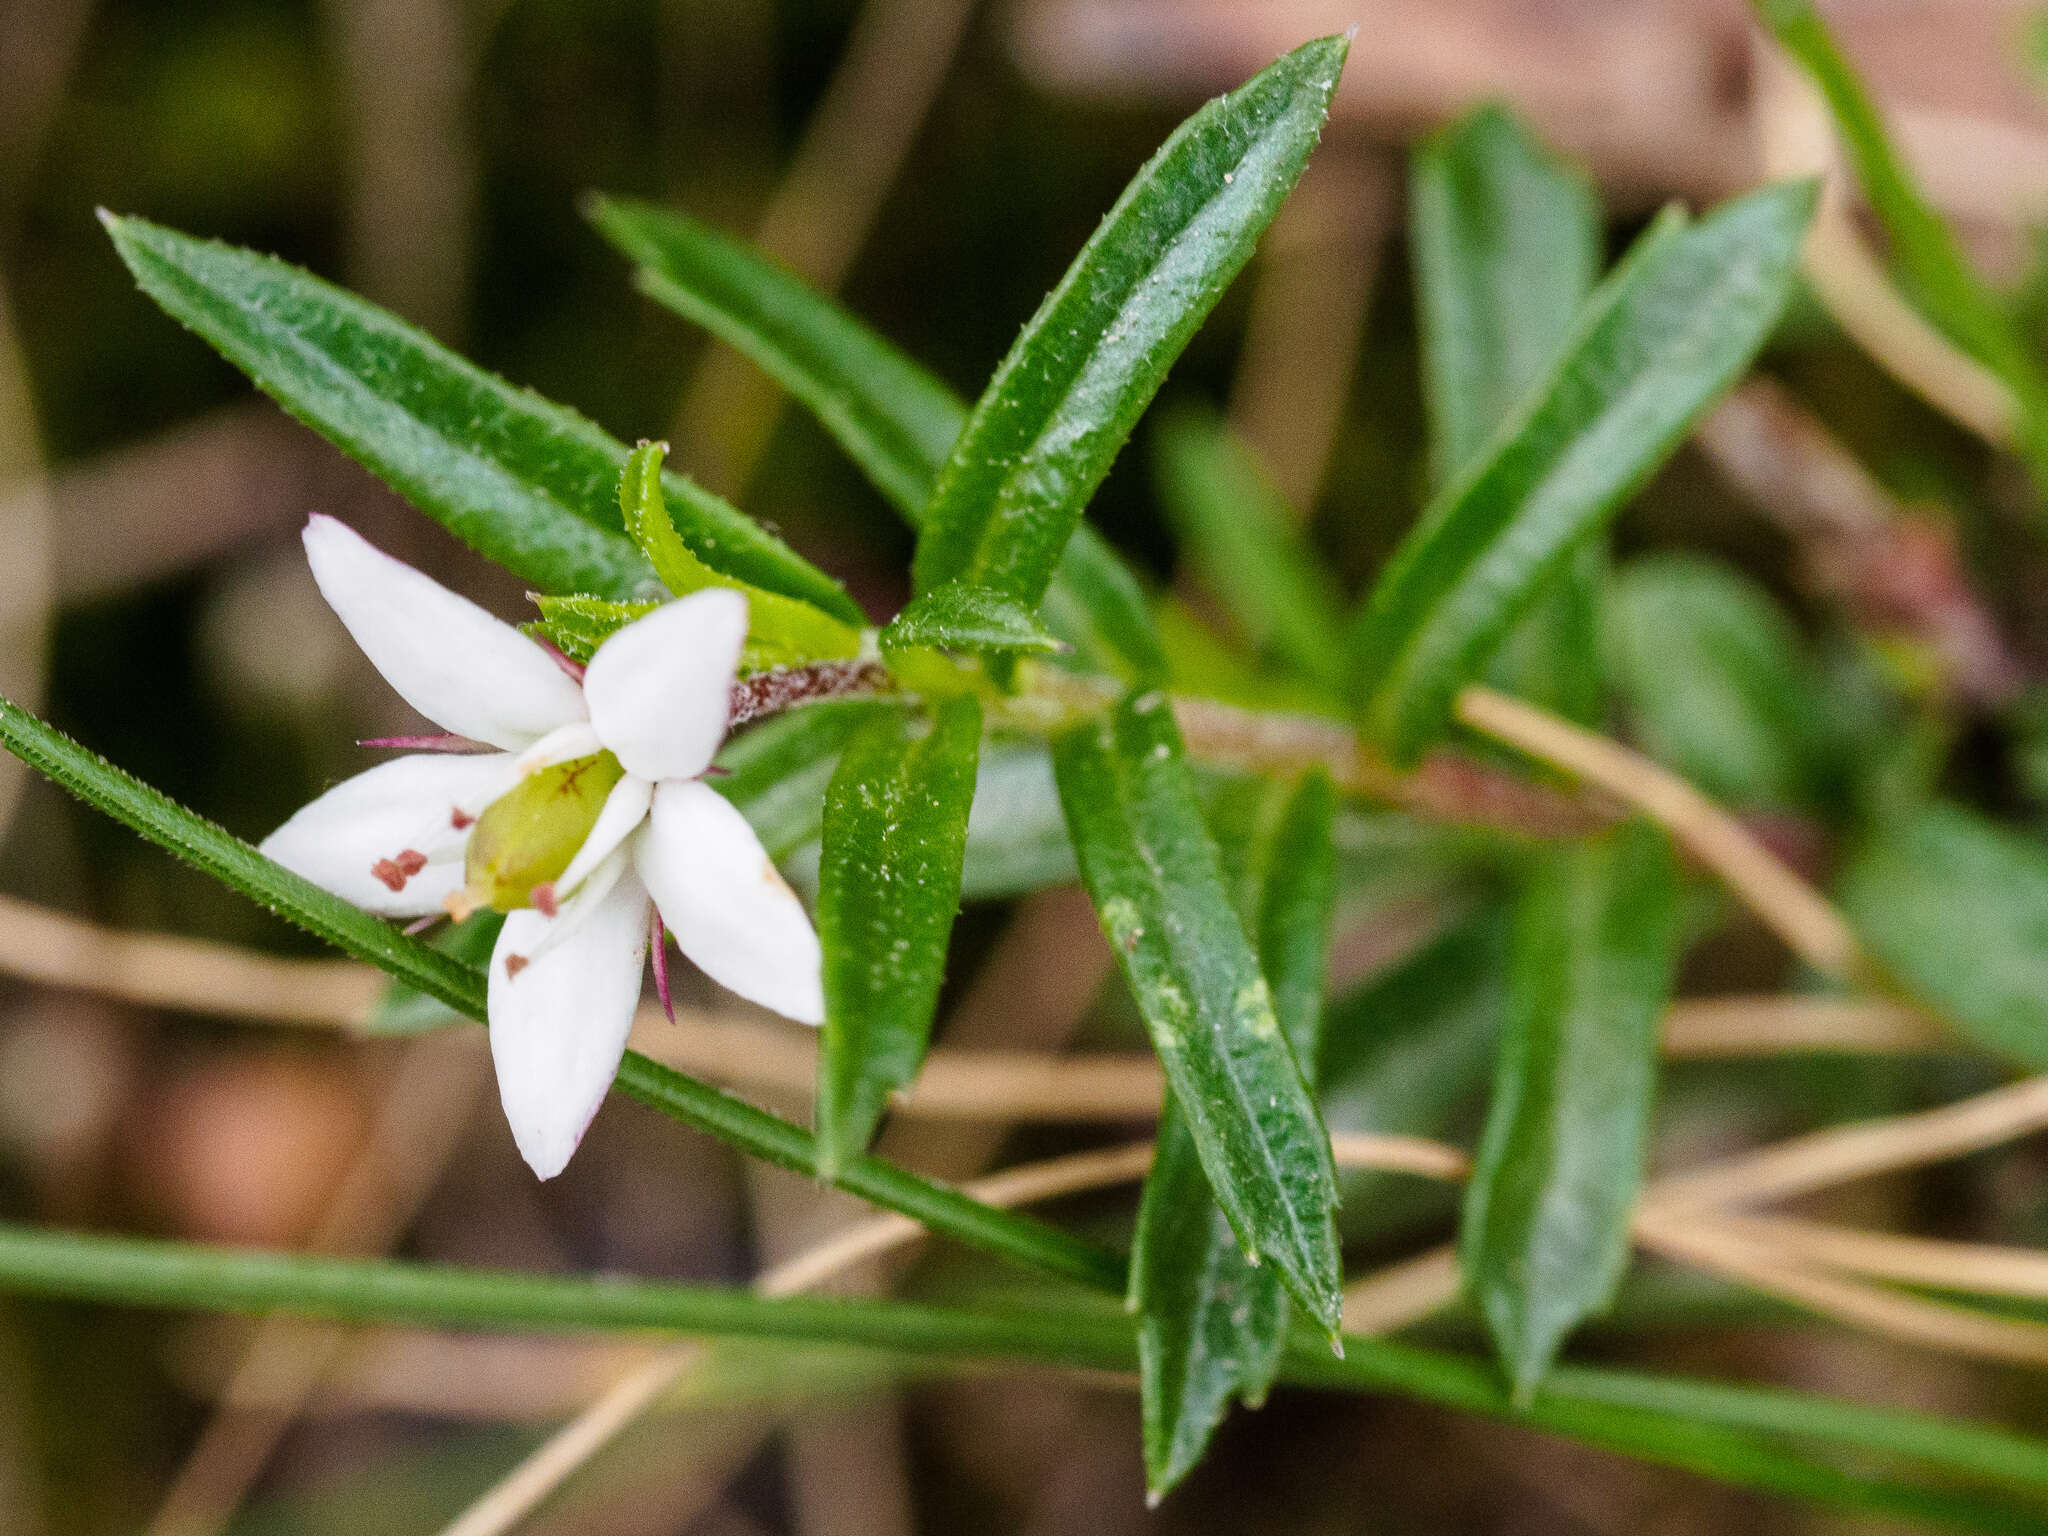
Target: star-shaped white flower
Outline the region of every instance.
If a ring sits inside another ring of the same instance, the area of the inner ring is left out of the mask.
[[[564,1168],[614,1078],[639,999],[654,910],[690,960],[724,987],[788,1017],[816,1025],[823,1016],[820,949],[810,920],[737,809],[701,781],[727,729],[730,690],[747,629],[747,599],[732,589],[707,589],[661,607],[609,637],[578,680],[543,646],[323,515],[310,518],[303,539],[318,587],[372,663],[407,703],[448,732],[500,751],[402,756],[342,783],[289,819],[261,845],[267,855],[353,903],[390,918],[424,917],[464,903],[471,835],[486,812],[534,772],[587,760],[619,775],[566,868],[508,915],[489,965],[489,1035],[503,1107],[522,1156],[544,1180]]]

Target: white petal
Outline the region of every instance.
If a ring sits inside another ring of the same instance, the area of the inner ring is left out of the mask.
[[[560,1172],[575,1150],[615,1076],[639,1000],[649,927],[647,892],[629,871],[596,903],[551,920],[528,908],[509,914],[494,950],[488,981],[489,1036],[502,1105],[519,1151],[537,1176],[545,1180]]]
[[[712,979],[744,997],[802,1023],[819,1024],[823,1017],[820,945],[803,907],[768,858],[743,815],[713,790],[697,782],[671,781],[657,785],[649,823],[635,841],[635,860],[641,876],[683,953]]]
[[[628,772],[650,780],[695,778],[708,766],[726,730],[732,684],[749,623],[746,597],[733,589],[711,587],[666,605],[616,632],[599,648],[587,667],[583,685],[591,723]]]
[[[577,721],[554,729],[519,754],[518,765],[522,774],[530,774],[579,758],[593,755],[604,750],[594,731],[587,721]]]
[[[565,896],[576,890],[593,868],[613,853],[647,816],[654,787],[649,781],[628,774],[614,786],[583,845],[555,883],[558,894]]]
[[[390,917],[416,917],[439,911],[444,898],[463,884],[462,852],[471,822],[494,800],[517,783],[517,769],[511,755],[416,754],[397,758],[341,783],[305,807],[263,841],[260,851],[329,891],[371,912]],[[427,866],[408,875],[387,865],[411,852],[429,859]],[[401,889],[391,889],[392,879],[402,879]]]
[[[585,718],[580,689],[545,650],[517,630],[413,568],[381,552],[336,519],[317,514],[310,518],[302,537],[319,589],[370,661],[406,702],[445,730],[510,750],[525,747],[557,726]]]

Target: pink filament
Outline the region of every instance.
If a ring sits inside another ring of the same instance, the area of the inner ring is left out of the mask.
[[[386,748],[428,752],[459,753],[486,753],[498,750],[488,744],[450,733],[421,734],[362,739],[356,745],[369,748]]]
[[[533,636],[535,643],[545,650],[567,676],[580,684],[585,676],[586,667],[582,664],[576,661],[551,642],[538,636]]]
[[[650,936],[654,977],[657,996],[670,1022],[676,1022],[667,968],[666,933],[663,922],[658,910],[650,910]]]

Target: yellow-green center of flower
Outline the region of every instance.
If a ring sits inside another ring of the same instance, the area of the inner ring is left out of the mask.
[[[611,752],[602,752],[534,772],[481,813],[467,845],[465,899],[473,906],[488,905],[504,912],[531,906],[552,907],[552,887],[587,839],[610,792],[625,772]]]

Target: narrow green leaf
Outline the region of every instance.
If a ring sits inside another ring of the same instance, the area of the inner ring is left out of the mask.
[[[983,653],[1051,652],[1065,649],[1065,644],[1042,627],[1031,607],[986,588],[955,584],[931,592],[910,602],[883,631],[879,640],[885,653],[921,647]]]
[[[927,511],[914,566],[920,593],[954,581],[989,586],[1036,606],[1090,498],[1175,359],[1243,263],[1300,173],[1318,135],[1348,47],[1348,38],[1325,38],[1287,55],[1238,90],[1211,102],[1182,124],[1134,179],[1006,357],[952,450]]]
[[[540,588],[627,600],[645,597],[652,572],[619,530],[614,495],[627,450],[586,419],[479,369],[389,313],[280,260],[168,230],[139,219],[102,215],[116,248],[144,291],[223,354],[292,415],[318,431],[476,549]],[[705,563],[763,587],[809,600],[855,623],[861,615],[837,584],[731,506],[679,476],[668,477],[668,498],[681,511],[683,535]]]
[[[821,1176],[830,1178],[848,1158],[866,1149],[891,1093],[913,1082],[927,1049],[959,896],[969,813],[974,794],[981,727],[980,704],[970,695],[943,704],[929,733],[914,738],[909,717],[900,713],[870,721],[844,749],[825,799],[817,919],[823,949],[826,1014],[821,1040],[814,1114]]]
[[[878,718],[899,712],[907,706],[899,696],[818,701],[787,710],[757,723],[727,741],[716,760],[723,773],[706,781],[745,814],[771,859],[779,864],[820,836],[824,797],[842,750],[857,732]]]
[[[1507,1003],[1507,923],[1498,903],[1490,903],[1403,962],[1328,1006],[1318,1096],[1331,1130],[1462,1140],[1467,1123],[1475,1124],[1498,1049]],[[1439,1227],[1456,1211],[1454,1192],[1436,1183],[1384,1171],[1341,1170],[1342,1234],[1348,1242],[1381,1242],[1430,1224]]]
[[[1445,727],[1456,691],[1476,675],[1499,640],[1575,547],[1596,531],[1678,443],[1700,413],[1741,373],[1764,341],[1786,300],[1815,193],[1811,183],[1773,186],[1726,205],[1695,226],[1669,211],[1648,230],[1592,297],[1560,362],[1478,464],[1435,502],[1389,563],[1354,626],[1359,702],[1366,727],[1401,761],[1409,761]]]
[[[1128,1320],[1103,1310],[1069,1306],[969,1309],[881,1299],[801,1296],[771,1300],[746,1289],[598,1276],[570,1276],[217,1248],[151,1239],[47,1231],[0,1223],[0,1285],[14,1292],[105,1303],[256,1313],[277,1311],[342,1320],[497,1330],[662,1330],[702,1336],[856,1347],[935,1359],[1016,1361],[1112,1372],[1130,1372],[1135,1350]],[[2039,1496],[2048,1486],[2048,1443],[1992,1426],[1845,1403],[1807,1394],[1612,1371],[1562,1368],[1526,1411],[1514,1410],[1486,1366],[1458,1355],[1353,1335],[1341,1360],[1307,1340],[1291,1343],[1282,1378],[1321,1390],[1390,1393],[1524,1425],[1744,1487],[2011,1536],[2040,1530]],[[1991,1497],[1954,1489],[1958,1477],[1997,1491]],[[1845,1465],[1807,1453],[1808,1442],[1833,1452]]]
[[[0,744],[65,789],[170,852],[307,931],[476,1020],[485,1020],[486,975],[311,884],[194,813],[131,777],[18,707],[0,698]],[[1095,1288],[1122,1292],[1126,1268],[1118,1255],[1026,1216],[992,1207],[874,1157],[849,1159],[834,1182],[842,1190],[913,1218],[936,1232]],[[779,1167],[810,1174],[817,1164],[815,1141],[806,1131],[729,1095],[628,1050],[616,1081],[620,1089],[641,1102]]]
[[[1603,597],[1609,565],[1608,540],[1598,533],[1570,549],[1559,571],[1540,589],[1527,612],[1512,624],[1487,664],[1483,675],[1489,684],[1589,727],[1602,723],[1605,681],[1601,668],[1603,637]]]
[[[1332,641],[1343,631],[1343,602],[1334,576],[1300,539],[1297,519],[1248,452],[1216,417],[1187,408],[1160,422],[1153,437],[1161,502],[1209,592],[1226,608],[1247,641],[1340,696],[1348,673],[1341,647]]]
[[[1576,845],[1540,854],[1522,896],[1513,937],[1510,1013],[1492,1101],[1464,1206],[1460,1254],[1465,1280],[1496,1341],[1518,1400],[1527,1403],[1571,1328],[1609,1303],[1626,1265],[1629,1221],[1640,1181],[1655,1083],[1658,1029],[1673,981],[1678,937],[1678,872],[1664,833],[1637,820]]]
[[[1170,1091],[1162,1107],[1153,1160],[1140,1201],[1130,1265],[1130,1305],[1137,1315],[1143,1451],[1149,1500],[1155,1504],[1197,1464],[1234,1399],[1259,1406],[1278,1371],[1290,1309],[1276,1265],[1251,1265],[1211,1191],[1189,1123]]]
[[[639,267],[637,282],[656,301],[706,328],[757,364],[807,407],[913,527],[921,522],[939,472],[967,419],[967,407],[948,387],[840,307],[761,254],[678,212],[622,199],[596,198],[587,210],[600,231]],[[1153,680],[1165,674],[1164,657],[1146,611],[1144,594],[1122,560],[1084,523],[1074,529],[1041,607],[1048,627],[1089,665],[1135,680]]]
[[[521,628],[551,644],[576,661],[587,663],[606,639],[623,627],[653,612],[660,604],[655,600],[624,602],[583,594],[553,595],[533,593],[532,598],[541,618]]]
[[[1335,1193],[1328,1139],[1274,1011],[1272,994],[1224,887],[1216,848],[1203,822],[1185,753],[1163,692],[1129,694],[1106,718],[1070,729],[1054,743],[1054,771],[1081,871],[1102,925],[1146,1023],[1219,1204],[1245,1251],[1275,1265],[1310,1315],[1333,1330],[1339,1313],[1338,1258],[1332,1221]]]
[[[1209,1188],[1188,1123],[1169,1093],[1162,1110],[1158,1141],[1140,1205],[1131,1260],[1130,1303],[1137,1313],[1144,1452],[1149,1497],[1159,1500],[1197,1463],[1233,1398],[1259,1406],[1278,1375],[1290,1311],[1276,1265],[1251,1266]],[[1236,880],[1240,915],[1256,937],[1282,1032],[1312,1088],[1337,879],[1333,832],[1336,803],[1329,777],[1316,771],[1294,788],[1248,780],[1225,811],[1218,837],[1242,865]]]
[[[773,656],[777,665],[854,657],[861,648],[861,630],[801,599],[769,591],[710,568],[692,552],[677,531],[663,493],[662,466],[668,451],[666,442],[642,443],[629,454],[616,491],[625,530],[646,556],[662,584],[677,597],[718,585],[741,591],[748,600],[748,647],[759,656]]]
[[[615,247],[638,265],[636,285],[657,302],[703,327],[750,358],[812,412],[890,501],[911,521],[921,518],[936,473],[959,434],[967,413],[950,389],[828,298],[764,255],[679,212],[629,199],[598,196],[586,203],[586,216]]]
[[[1258,907],[1247,910],[1247,921],[1255,936],[1262,970],[1269,983],[1276,1016],[1308,1086],[1315,1087],[1320,1052],[1332,922],[1338,894],[1338,875],[1334,833],[1338,798],[1328,774],[1321,768],[1310,769],[1284,803],[1269,835],[1252,846],[1263,869]]]
[[[1754,0],[1755,8],[1782,46],[1810,73],[1827,101],[1857,177],[1890,242],[1892,257],[1905,276],[1911,296],[1952,340],[2008,383],[2020,406],[2019,445],[2040,488],[2048,488],[2048,371],[2006,304],[1973,267],[1953,232],[1923,196],[1914,177],[1890,141],[1881,114],[1810,0]]]
[[[1530,391],[1552,371],[1599,273],[1602,224],[1599,203],[1585,178],[1550,155],[1502,107],[1487,104],[1421,143],[1410,162],[1409,223],[1433,481],[1441,489],[1475,464]]]
[[[446,1003],[406,983],[393,980],[360,1028],[367,1035],[410,1035],[470,1021]],[[503,923],[503,915],[487,908],[464,921],[448,927],[428,940],[430,946],[450,955],[467,966],[480,969],[487,965]]]
[[[1838,893],[1846,915],[1872,953],[1919,999],[1977,1045],[2036,1070],[2048,1068],[2048,856],[2036,839],[2009,831],[1958,805],[1941,803],[1881,818],[1843,875]]]
[[[1717,797],[1737,805],[1797,808],[1811,804],[1816,789],[1826,700],[1792,623],[1766,591],[1723,564],[1676,553],[1647,556],[1630,562],[1619,571],[1609,598],[1607,633],[1610,668],[1636,734],[1652,754]]]
[[[1476,462],[1525,397],[1551,371],[1598,276],[1602,235],[1600,206],[1586,179],[1545,151],[1501,107],[1485,105],[1423,143],[1411,159],[1409,226],[1434,481],[1439,491]],[[1494,685],[1586,724],[1597,719],[1601,702],[1597,606],[1605,561],[1601,540],[1588,539],[1508,635],[1486,673]]]

